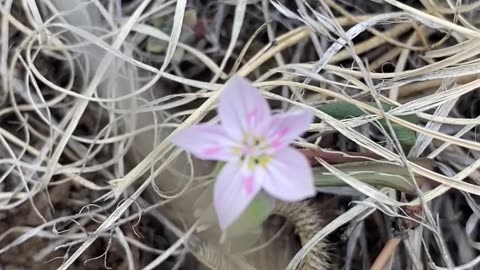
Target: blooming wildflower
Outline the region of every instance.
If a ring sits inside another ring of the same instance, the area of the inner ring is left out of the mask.
[[[182,130],[172,142],[190,152],[199,159],[224,161],[226,163],[219,174],[214,187],[214,203],[221,229],[225,229],[237,219],[261,190],[265,191],[268,195],[284,201],[297,201],[305,199],[315,194],[312,171],[306,158],[297,150],[288,145],[306,130],[313,119],[313,114],[308,111],[297,111],[281,113],[272,115],[267,102],[254,86],[248,81],[240,77],[234,77],[226,83],[225,88],[220,98],[218,109],[218,114],[222,125],[202,124],[196,125]]]

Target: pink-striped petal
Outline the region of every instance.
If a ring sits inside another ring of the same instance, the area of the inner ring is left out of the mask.
[[[268,164],[262,184],[263,189],[272,196],[283,201],[299,201],[311,197],[315,195],[315,190],[313,176],[311,168],[305,156],[295,149],[290,147],[287,147],[275,153],[272,159]]]
[[[215,160],[226,161],[235,160],[236,157],[233,153],[233,148],[237,145],[228,135],[222,127],[218,125],[204,124],[200,124],[185,129],[179,132],[172,141],[172,143],[193,154],[196,158],[204,160]]]
[[[225,229],[236,221],[254,198],[259,191],[261,187],[252,174],[247,174],[245,170],[242,170],[237,163],[232,162],[226,164],[220,173],[215,183],[214,192],[214,204],[221,229]]]
[[[270,122],[262,127],[262,134],[268,141],[270,146],[276,151],[280,150],[288,145],[296,138],[301,135],[306,131],[313,120],[313,113],[306,110],[300,111],[295,111],[284,113],[280,113],[272,116]]]
[[[226,84],[219,101],[218,112],[222,124],[232,137],[241,140],[246,132],[250,133],[254,132],[261,125],[270,119],[270,109],[266,100],[254,86],[247,80],[241,77],[232,77]]]

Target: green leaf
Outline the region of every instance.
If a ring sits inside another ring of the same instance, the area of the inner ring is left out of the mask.
[[[266,194],[261,191],[252,201],[248,207],[234,223],[224,231],[225,236],[230,239],[247,237],[254,238],[258,238],[262,223],[270,216],[274,206],[274,200]],[[213,185],[209,185],[204,191],[200,193],[200,194],[195,202],[194,216],[198,218],[198,226],[201,231],[211,228],[212,226],[217,227],[218,225],[218,218],[213,203],[212,205],[213,189]],[[219,165],[213,170],[218,172],[223,165]]]
[[[345,173],[351,175],[360,181],[376,187],[389,187],[405,193],[415,194],[416,188],[415,184],[411,178],[408,169],[395,164],[376,161],[365,161],[363,162],[355,162],[332,165],[335,167]],[[321,187],[344,186],[348,185],[343,180],[329,172],[326,168],[320,167],[313,168],[315,187]],[[410,160],[418,165],[430,170],[433,170],[433,160],[424,158],[426,159],[420,159]],[[420,186],[428,179],[420,175],[415,175],[416,183]]]
[[[231,226],[226,229],[225,234],[229,237],[234,237],[248,232],[257,230],[262,224],[270,215],[273,209],[274,205],[273,199],[266,194],[261,191],[254,199],[247,208],[235,222]]]
[[[367,113],[355,105],[347,102],[335,102],[327,104],[322,105],[318,107],[319,110],[335,118],[341,120],[345,119],[358,117],[366,115]],[[391,122],[392,128],[403,149],[407,152],[415,145],[416,137],[416,133],[409,129],[399,125]],[[419,123],[418,122],[418,118],[413,113],[412,115],[400,116],[399,118],[415,124]],[[382,103],[382,109],[388,111],[396,107],[390,104]],[[380,125],[388,131],[387,123],[385,119],[380,119],[379,121]],[[377,104],[374,102],[365,102],[370,106],[378,108]]]

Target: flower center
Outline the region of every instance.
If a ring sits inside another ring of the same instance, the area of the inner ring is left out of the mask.
[[[266,140],[260,137],[246,133],[242,141],[242,146],[232,148],[232,152],[236,155],[238,155],[241,162],[246,165],[247,170],[252,171],[258,166],[267,167],[272,158],[265,150],[267,149]]]
[[[261,156],[252,157],[247,160],[247,166],[248,170],[252,171],[253,170],[258,166],[267,167],[272,158],[270,156],[266,155],[259,155]]]

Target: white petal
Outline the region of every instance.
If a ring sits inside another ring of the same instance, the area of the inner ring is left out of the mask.
[[[205,160],[216,160],[227,161],[236,159],[236,157],[233,153],[233,149],[236,145],[220,125],[201,124],[187,128],[181,131],[173,138],[172,143],[191,153],[197,158]]]
[[[295,111],[277,114],[272,116],[270,122],[263,127],[262,128],[262,133],[265,139],[267,140],[274,150],[279,150],[283,148],[292,142],[296,138],[306,131],[313,120],[313,113],[306,110],[300,111]]]
[[[262,184],[263,189],[269,194],[274,197],[284,201],[300,201],[315,195],[315,190],[312,170],[306,158],[297,150],[290,147],[287,147],[275,153],[274,157],[268,164]]]
[[[252,133],[262,124],[270,119],[270,109],[266,100],[254,86],[251,82],[241,77],[232,77],[226,84],[219,101],[218,112],[222,124],[232,137],[237,139],[241,139],[245,133]]]
[[[253,174],[247,174],[245,170],[242,170],[238,164],[233,162],[226,164],[220,173],[216,181],[214,188],[214,203],[221,229],[225,229],[233,223],[243,212],[259,191],[261,187],[258,181],[255,179]]]

